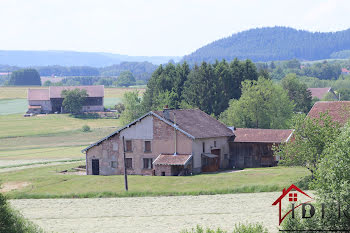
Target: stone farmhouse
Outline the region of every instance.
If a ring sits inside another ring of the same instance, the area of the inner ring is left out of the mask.
[[[229,148],[228,141],[232,139],[234,135],[233,131],[215,119],[198,109],[184,110],[172,110],[166,109],[163,111],[150,112],[83,150],[86,154],[86,160],[87,174],[91,175],[111,175],[124,173],[123,144],[123,137],[126,157],[125,162],[128,174],[151,175],[161,176],[195,174],[202,172],[214,172],[229,165]]]
[[[103,106],[104,98],[104,85],[99,85],[97,86],[51,86],[46,89],[28,89],[28,109],[27,113],[33,113],[37,114],[44,113],[63,113],[64,111],[62,104],[64,99],[61,95],[62,91],[65,90],[83,89],[87,91],[88,96],[83,106],[83,112],[99,112],[104,111],[104,104]]]
[[[82,152],[86,154],[86,170],[88,175],[113,175],[124,174],[124,162],[128,174],[165,176],[196,174],[204,172],[215,172],[225,169],[268,166],[274,166],[277,162],[273,154],[272,145],[289,141],[293,130],[245,129],[236,129],[225,125],[198,109],[176,110],[165,109],[161,111],[150,112],[86,148]],[[124,159],[124,149],[125,151],[125,162]]]

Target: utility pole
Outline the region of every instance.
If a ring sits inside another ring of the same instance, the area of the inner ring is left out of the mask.
[[[124,174],[125,186],[125,190],[128,191],[128,187],[127,172],[126,163],[125,148],[125,143],[124,136],[122,137],[123,145],[123,149],[124,165]]]

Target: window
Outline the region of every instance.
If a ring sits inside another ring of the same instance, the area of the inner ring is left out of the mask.
[[[114,142],[112,143],[113,149],[113,151],[118,151],[118,143]]]
[[[205,153],[205,142],[202,142],[202,152]]]
[[[132,158],[126,158],[125,160],[125,164],[127,169],[132,169]]]
[[[153,164],[151,163],[153,163],[153,159],[151,158],[144,158],[143,161],[143,168],[146,169],[151,169],[153,168]]]
[[[112,168],[116,168],[117,166],[117,161],[111,161],[111,166]]]
[[[289,201],[292,202],[297,202],[298,197],[297,199],[297,193],[289,193]]]
[[[132,141],[130,140],[126,140],[126,152],[132,152]]]
[[[151,141],[145,141],[144,150],[144,152],[151,152]]]
[[[216,141],[214,141],[214,147],[216,147]]]

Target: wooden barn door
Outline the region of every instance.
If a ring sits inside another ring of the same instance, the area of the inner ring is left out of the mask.
[[[92,175],[99,175],[99,159],[92,159]]]
[[[217,159],[216,157],[213,162],[214,164],[213,169],[215,170],[213,171],[218,171],[220,166],[220,156],[221,152],[220,154],[221,150],[219,149],[213,149],[212,151],[211,149],[211,154],[217,155]]]
[[[204,164],[202,168],[202,172],[215,172],[219,170],[220,162],[220,149],[213,149],[215,150],[211,150],[211,154],[216,155],[218,156],[213,158],[212,158],[204,155],[204,163],[202,159],[202,164]]]

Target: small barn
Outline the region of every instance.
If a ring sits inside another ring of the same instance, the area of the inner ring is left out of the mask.
[[[242,128],[238,128],[234,130],[235,137],[233,141],[229,141],[230,155],[230,168],[243,168],[262,167],[275,166],[279,159],[274,157],[272,148],[274,144],[277,146],[282,143],[290,141],[293,131],[294,130],[286,129],[288,130],[280,129],[264,129]]]
[[[104,111],[104,85],[99,85],[97,86],[51,86],[45,89],[28,89],[28,109],[27,113],[32,113],[36,114],[43,113],[56,113],[54,112],[63,113],[64,111],[62,104],[64,99],[61,95],[63,90],[73,90],[77,88],[82,90],[86,90],[88,95],[82,109],[85,112],[100,112]]]

